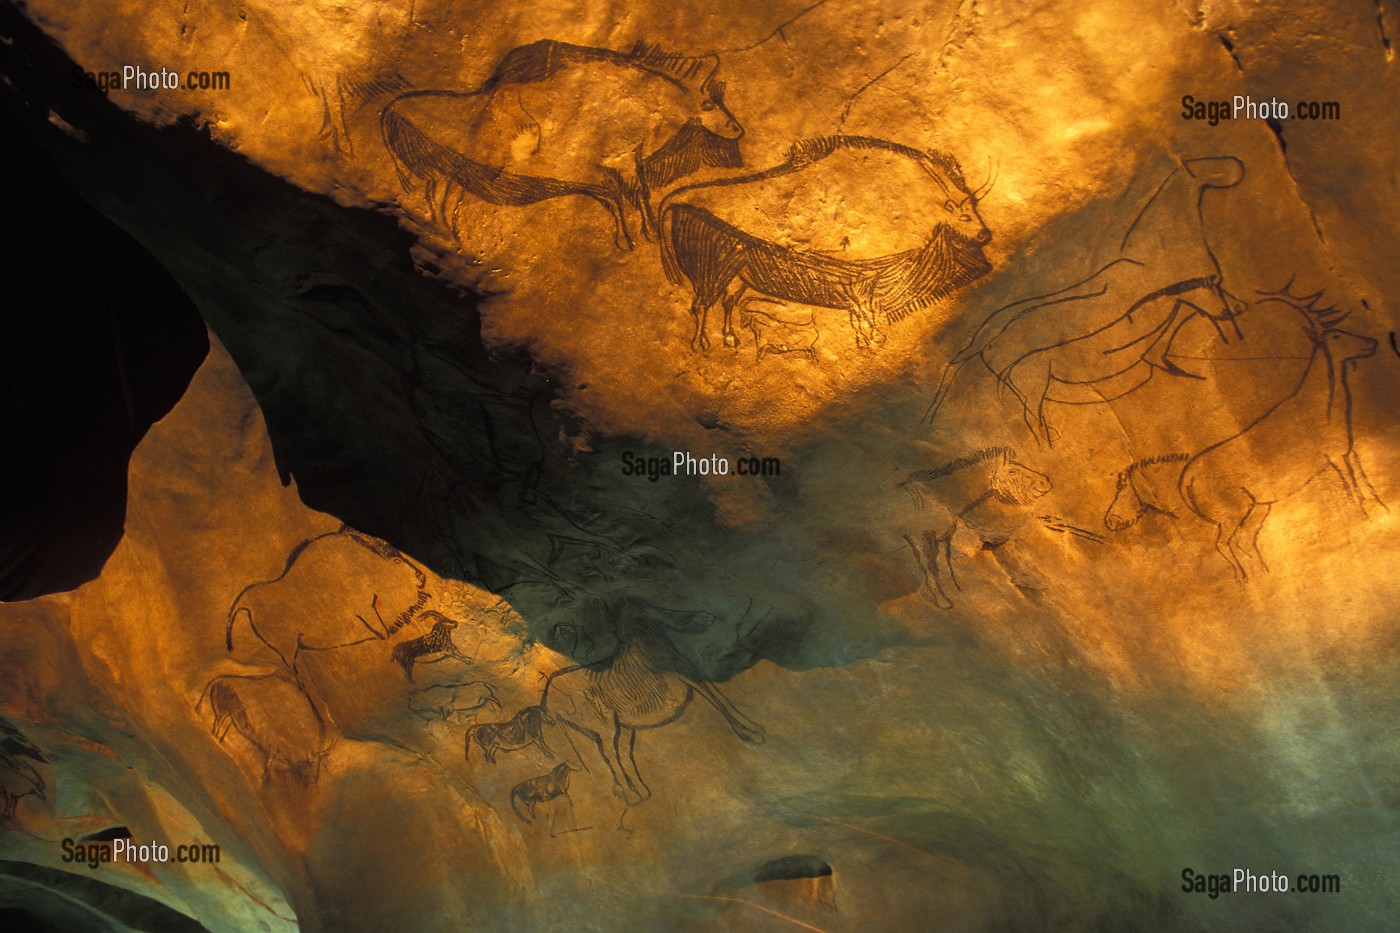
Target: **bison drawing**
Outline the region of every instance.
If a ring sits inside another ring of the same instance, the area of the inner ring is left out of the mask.
[[[226,647],[231,653],[235,647],[235,625],[241,617],[257,641],[272,650],[287,670],[300,680],[298,661],[301,652],[330,650],[388,638],[411,621],[428,601],[426,574],[399,551],[381,540],[343,526],[340,530],[303,541],[292,550],[280,575],[245,586],[232,602],[227,616]]]
[[[649,238],[655,222],[650,192],[704,166],[733,168],[741,164],[738,142],[744,131],[723,104],[723,84],[714,79],[717,57],[691,58],[639,43],[628,53],[544,40],[509,51],[486,82],[471,91],[417,90],[395,96],[381,112],[381,133],[406,191],[419,179],[435,220],[451,226],[465,192],[491,204],[521,206],[559,197],[583,196],[602,204],[614,222],[614,243],[621,249],[633,248],[626,215],[628,206],[636,210],[642,235]]]
[[[708,349],[707,314],[716,302],[723,302],[723,344],[739,346],[732,314],[750,290],[776,300],[848,311],[858,347],[869,347],[884,340],[876,321],[893,322],[934,303],[991,271],[983,249],[993,236],[976,211],[980,193],[969,190],[956,160],[944,153],[920,150],[870,136],[831,136],[796,142],[781,165],[757,173],[678,188],[663,200],[660,215],[664,269],[673,284],[689,284],[693,292],[693,348]]]

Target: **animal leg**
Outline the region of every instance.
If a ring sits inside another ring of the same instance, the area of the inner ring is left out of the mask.
[[[707,332],[707,313],[714,300],[706,302],[698,290],[691,304],[691,313],[694,320],[694,329],[691,342],[691,349],[707,350],[711,347]]]
[[[923,555],[928,567],[925,577],[925,589],[936,607],[942,609],[951,609],[953,604],[943,589],[939,562],[945,558],[940,536],[926,531],[923,536],[924,545]]]
[[[931,596],[935,593],[931,581],[931,572],[926,563],[922,550],[912,537],[907,534],[903,536],[913,553],[922,578],[922,588]]]
[[[1247,574],[1232,549],[1230,543],[1234,530],[1228,528],[1227,524],[1217,524],[1217,538],[1215,544],[1216,549],[1231,567],[1238,583],[1243,584],[1247,581]]]
[[[624,205],[628,187],[620,172],[609,167],[603,168],[608,175],[613,191],[593,196],[608,210],[615,224],[614,237],[615,246],[622,251],[633,251],[634,243],[626,223]]]
[[[725,295],[722,301],[723,311],[722,337],[725,347],[736,348],[740,346],[740,341],[732,324],[733,311],[747,290],[747,285],[740,279],[736,279],[737,287],[734,291]],[[762,347],[759,351],[761,360]]]
[[[955,588],[960,591],[962,587],[957,580],[951,554],[951,547],[957,526],[953,525],[939,537],[942,547],[940,552],[950,580]]]
[[[1048,446],[1052,441],[1051,433],[1044,416],[1044,407],[1052,376],[1050,359],[1042,354],[1035,354],[1021,359],[998,378],[1017,396],[1023,406],[1023,419],[1037,441]]]
[[[518,789],[512,791],[510,798],[512,807],[520,819],[527,824],[532,824],[535,816],[534,812],[533,801],[524,798]],[[526,812],[522,812],[518,804],[523,801],[525,804]]]
[[[658,230],[657,220],[651,205],[651,194],[646,179],[642,146],[638,145],[634,153],[634,173],[633,196],[640,215],[639,225],[642,236],[649,242],[654,239],[653,232]]]
[[[562,720],[566,725],[592,741],[599,754],[612,776],[615,794],[626,802],[627,796],[622,779],[619,775],[613,759],[609,754],[601,735],[594,731],[567,720]]]
[[[1348,451],[1343,459],[1349,470],[1363,505],[1363,511],[1366,502],[1375,505],[1388,512],[1388,508],[1379,497],[1364,470],[1359,455],[1354,449]]]
[[[637,798],[636,802],[640,803],[651,796],[651,792],[640,775],[634,758],[636,730],[617,722],[614,732],[614,753],[620,769],[629,786]],[[624,732],[628,734],[624,749],[622,738]]]
[[[1268,572],[1268,568],[1258,549],[1257,540],[1272,507],[1266,503],[1256,503],[1240,523],[1231,539],[1231,544],[1242,563],[1256,564],[1263,571]]]

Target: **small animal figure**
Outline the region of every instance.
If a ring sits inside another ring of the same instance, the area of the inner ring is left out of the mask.
[[[466,730],[464,755],[469,764],[473,740],[480,747],[488,764],[495,764],[497,753],[519,751],[531,745],[538,746],[548,757],[553,758],[554,754],[545,742],[543,730],[545,724],[553,724],[553,719],[547,715],[541,706],[531,706],[520,709],[511,720],[501,723],[476,723]]]
[[[739,325],[752,331],[756,349],[756,362],[761,362],[767,353],[783,354],[792,353],[804,354],[815,363],[816,357],[814,346],[819,336],[813,309],[796,312],[783,303],[767,299],[753,298],[744,301],[739,314]]]
[[[1133,527],[1148,511],[1176,518],[1185,504],[1180,497],[1178,486],[1183,465],[1191,459],[1191,454],[1173,453],[1135,461],[1117,473],[1115,496],[1104,517],[1104,524],[1111,531],[1117,532]]]
[[[275,773],[290,777],[302,784],[311,784],[318,780],[321,763],[335,743],[318,709],[296,681],[282,673],[275,672],[261,675],[218,675],[207,683],[194,709],[198,713],[207,697],[213,716],[210,733],[222,744],[230,729],[234,730],[254,748],[263,761],[262,780],[266,785]]]
[[[476,680],[456,683],[437,684],[419,689],[409,696],[408,705],[419,717],[427,721],[447,721],[451,719],[460,721],[468,715],[489,705],[502,707],[492,685],[485,681]]]
[[[6,719],[0,717],[0,821],[13,819],[19,799],[32,795],[46,802],[46,781],[31,762],[47,764],[48,760],[40,749],[35,745],[16,727]]]
[[[438,661],[443,657],[450,657],[462,660],[467,660],[457,649],[452,638],[452,631],[459,623],[432,610],[421,613],[422,620],[433,622],[432,630],[425,635],[398,643],[391,652],[391,659],[403,669],[408,680],[414,683],[413,670],[416,660],[429,655],[439,655]]]
[[[510,798],[512,807],[523,822],[529,824],[533,823],[536,815],[535,806],[563,797],[567,799],[570,773],[580,768],[569,761],[564,761],[551,770],[548,774],[530,778],[517,784],[511,792]],[[520,804],[524,805],[523,812]]]
[[[1315,308],[1322,293],[1304,297],[1290,296],[1286,288],[1270,299],[1284,302],[1301,315],[1314,348],[1298,385],[1278,403],[1234,435],[1197,453],[1187,464],[1180,478],[1180,492],[1192,511],[1217,527],[1216,548],[1243,584],[1254,567],[1267,570],[1256,542],[1273,505],[1297,492],[1319,475],[1333,473],[1363,518],[1368,505],[1385,509],[1366,475],[1354,445],[1348,375],[1357,362],[1375,354],[1379,341],[1337,328],[1346,315],[1335,308]]]
[[[952,541],[959,528],[968,528],[978,535],[985,548],[994,548],[1009,541],[1029,517],[1018,513],[1050,492],[1052,486],[1048,477],[1016,460],[1012,448],[988,447],[933,469],[914,472],[898,486],[910,492],[919,515],[917,526],[904,535],[922,575],[925,594],[940,609],[950,609],[953,604],[944,585],[945,580],[960,589],[952,563]],[[995,503],[1017,513],[996,523],[987,507]],[[925,499],[932,499],[932,509]],[[1008,526],[995,529],[993,525]]]

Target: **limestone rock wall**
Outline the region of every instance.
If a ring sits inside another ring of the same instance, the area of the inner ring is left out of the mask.
[[[124,537],[98,578],[73,591],[0,607],[6,859],[96,876],[219,929],[925,929],[932,916],[957,929],[1372,929],[1394,914],[1395,713],[1396,393],[1394,218],[1396,93],[1389,5],[825,3],[695,9],[601,5],[103,3],[29,3],[5,16],[7,95],[78,192],[161,259],[209,322],[212,351],[182,399],[132,455]],[[73,866],[60,843],[120,826],[137,838],[218,843],[219,865]],[[1182,890],[1183,874],[1236,869],[1338,875],[1339,895],[1215,898]],[[77,69],[228,73],[225,90],[73,87]],[[1183,99],[1227,100],[1290,101],[1290,119],[1186,120]],[[669,475],[675,451],[732,467],[725,475]],[[1340,120],[1304,119],[1306,102],[1337,103]]]

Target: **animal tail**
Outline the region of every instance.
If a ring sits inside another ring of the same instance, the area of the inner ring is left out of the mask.
[[[521,798],[518,787],[512,790],[510,797],[512,807],[520,818],[527,824],[532,824],[533,820],[526,812],[522,812],[518,805]]]
[[[211,678],[206,684],[202,691],[194,709],[196,714],[200,713],[203,703],[208,696],[212,687],[218,678]]]
[[[414,177],[426,180],[434,178],[442,169],[437,151],[439,147],[412,122],[395,110],[396,105],[408,98],[423,96],[424,92],[411,92],[394,97],[383,109],[380,115],[380,129],[381,137],[390,157],[403,190],[414,191]]]

